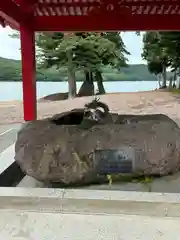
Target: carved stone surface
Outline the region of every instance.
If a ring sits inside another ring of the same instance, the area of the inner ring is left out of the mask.
[[[15,149],[15,159],[26,174],[35,178],[41,181],[57,182],[65,184],[82,184],[91,183],[98,179],[102,180],[102,175],[106,180],[106,174],[112,172],[127,172],[132,171],[132,174],[159,175],[165,175],[176,172],[180,169],[180,131],[176,123],[164,115],[150,115],[142,116],[128,115],[128,118],[117,114],[111,114],[107,121],[102,124],[98,124],[85,129],[81,128],[80,125],[64,125],[57,125],[52,120],[57,119],[57,124],[59,117],[68,115],[70,113],[62,113],[64,114],[51,118],[29,122],[19,131]],[[121,158],[119,165],[117,162],[117,152],[122,158],[122,150],[124,151],[126,163],[124,163]],[[105,157],[101,157],[105,152],[110,151]],[[136,119],[136,121],[126,121],[129,120]],[[108,163],[104,160],[108,157]]]

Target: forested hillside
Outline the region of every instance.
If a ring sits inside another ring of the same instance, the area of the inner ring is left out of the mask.
[[[122,68],[118,70],[110,68],[111,67],[106,67],[103,69],[104,81],[156,81],[156,77],[152,74],[150,74],[148,70],[146,65],[140,64],[136,64],[134,65],[130,65],[129,64],[127,68]],[[0,58],[0,81],[21,81],[21,62],[17,60],[6,59],[4,58]],[[60,69],[58,72],[55,68],[51,68],[49,69],[37,69],[37,80],[40,81],[66,81],[67,79],[67,74],[66,69]],[[84,74],[80,72],[77,72],[76,77],[77,75],[77,81],[82,81],[84,76]]]

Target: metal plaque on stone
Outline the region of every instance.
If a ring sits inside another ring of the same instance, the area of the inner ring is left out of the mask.
[[[127,173],[132,173],[133,169],[133,165],[135,160],[135,153],[133,148],[125,147],[124,148],[120,148],[115,150],[111,149],[101,150],[96,150],[94,154],[94,159],[97,164],[96,169],[97,169],[97,173],[100,174]]]

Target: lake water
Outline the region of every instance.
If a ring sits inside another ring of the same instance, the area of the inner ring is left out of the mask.
[[[132,82],[123,81],[119,82],[105,82],[104,84],[106,92],[128,92],[147,91],[152,90],[158,88],[158,83],[155,81],[142,81]],[[17,100],[22,100],[22,83],[20,82],[0,82],[0,101]],[[67,82],[37,82],[37,97],[40,98],[47,95],[59,92],[67,92],[68,90],[68,86]],[[79,89],[82,83],[81,82],[77,82],[77,89]],[[95,87],[97,87],[96,85],[95,83]]]

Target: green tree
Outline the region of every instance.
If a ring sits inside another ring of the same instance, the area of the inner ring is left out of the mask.
[[[174,88],[177,84],[175,84],[176,80],[177,80],[177,76],[180,76],[180,32],[160,32],[161,36],[162,40],[163,38],[164,43],[166,46],[168,56],[170,60],[170,64],[171,70],[173,74],[173,75],[170,80],[170,86],[174,86]],[[178,89],[179,87],[180,89],[180,84],[178,84]],[[171,83],[174,82],[173,84]]]
[[[157,78],[159,85],[160,89],[162,87],[161,84],[160,79],[161,81],[161,75],[163,71],[163,68],[161,62],[157,60],[150,60],[152,61],[148,61],[147,64],[149,72],[155,75]]]
[[[180,74],[180,43],[179,45],[180,37],[180,33],[178,32],[162,32],[158,33],[161,35],[161,40],[166,48],[166,53],[168,56],[169,61],[169,65],[173,74],[170,78],[169,81],[169,87],[175,87],[176,85],[175,83],[178,75]],[[180,84],[178,87],[180,88]]]
[[[110,66],[113,68],[118,68],[127,66],[126,61],[125,54],[129,54],[129,53],[126,49],[119,32],[104,32],[102,33],[84,33],[83,38],[84,38],[81,45],[80,50],[81,54],[79,53],[81,55],[81,59],[84,59],[85,54],[86,56],[86,61],[89,63],[90,59],[94,59],[93,63],[89,69],[89,76],[88,76],[86,71],[86,82],[83,83],[82,90],[87,83],[90,79],[91,85],[94,77],[97,82],[99,92],[97,93],[101,94],[105,93],[105,90],[103,84],[102,70],[104,66]],[[94,54],[96,56],[90,56]]]
[[[125,55],[130,53],[126,49],[119,32],[111,33],[112,32],[100,33],[79,33],[71,34],[55,33],[51,34],[45,33],[37,34],[36,39],[36,43],[38,51],[38,65],[44,68],[50,68],[55,66],[58,71],[62,68],[66,68],[68,73],[69,93],[70,98],[76,96],[76,84],[75,75],[76,71],[80,71],[84,72],[85,80],[80,90],[79,95],[82,95],[89,89],[90,94],[93,94],[93,79],[96,79],[97,83],[98,83],[99,93],[103,93],[105,92],[103,84],[102,69],[105,66],[110,66],[113,68],[127,67]],[[16,33],[13,37],[19,37]]]
[[[36,40],[36,44],[38,48],[38,63],[40,67],[45,68],[50,68],[54,66],[59,70],[62,67],[67,69],[68,76],[69,90],[69,97],[71,98],[76,96],[76,89],[75,70],[76,66],[73,60],[74,48],[75,50],[78,41],[78,37],[65,37],[63,33],[55,33],[52,35],[46,33],[42,33],[37,35]]]
[[[75,34],[65,35],[61,33],[54,33],[53,35],[49,35],[44,33],[38,35],[36,39],[37,46],[39,47],[41,53],[39,56],[40,61],[43,67],[51,67],[55,65],[59,69],[62,67],[66,67],[68,72],[69,78],[69,89],[70,97],[75,96],[76,90],[75,72],[79,70],[83,71],[85,76],[85,80],[80,90],[79,94],[80,96],[93,94],[94,90],[93,80],[94,76],[98,84],[99,93],[104,93],[105,91],[103,86],[102,67],[108,65],[115,68],[122,66],[126,66],[126,61],[125,54],[129,54],[126,50],[123,42],[121,38],[119,33],[105,33],[79,33]]]
[[[130,55],[130,54],[126,49],[125,45],[121,37],[120,32],[103,32],[102,34],[101,32],[101,37],[107,39],[113,43],[114,43],[115,50],[114,52],[109,49],[109,51],[104,52],[107,54],[102,54],[99,56],[102,61],[103,65],[106,66],[110,65],[112,68],[116,68],[119,69],[123,67],[127,67],[127,60],[126,55]],[[99,93],[100,94],[106,93],[104,88],[103,83],[102,71],[100,69],[96,71],[95,77],[98,85]],[[115,51],[115,55],[114,53]]]
[[[180,76],[180,32],[172,32],[168,31],[170,32],[153,32],[145,33],[144,35],[143,44],[144,42],[143,55],[142,53],[143,58],[147,60],[148,64],[152,65],[151,66],[150,68],[151,72],[156,71],[156,66],[152,63],[157,63],[162,66],[159,68],[162,70],[161,74],[163,75],[164,79],[164,84],[165,86],[166,70],[164,70],[168,67],[170,68],[173,75],[170,78],[170,87],[175,85],[175,81],[176,83],[177,76]],[[180,88],[180,84],[178,87]]]
[[[158,74],[161,73],[163,79],[162,88],[164,88],[166,87],[167,75],[167,66],[168,68],[171,64],[171,60],[169,54],[168,44],[168,40],[161,35],[161,32],[146,32],[143,37],[143,51],[142,55],[143,59],[147,60],[148,65],[150,70],[154,73],[157,74],[157,70],[160,71]]]

